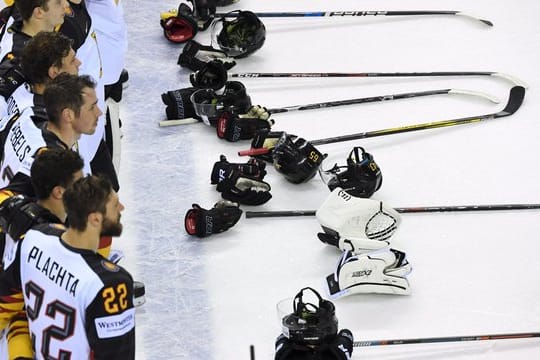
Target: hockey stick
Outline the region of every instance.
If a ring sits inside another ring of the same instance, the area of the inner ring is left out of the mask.
[[[470,205],[448,206],[437,206],[415,207],[402,207],[394,208],[394,210],[400,213],[424,213],[447,212],[462,212],[485,211],[498,211],[521,210],[527,210],[540,209],[540,204],[497,204],[493,205]],[[316,212],[315,210],[293,210],[289,211],[246,211],[245,214],[246,218],[278,217],[315,216]]]
[[[419,344],[426,343],[436,343],[453,342],[474,341],[497,340],[533,338],[540,337],[540,333],[536,332],[529,333],[518,333],[496,334],[465,336],[434,337],[428,338],[393,339],[391,340],[377,340],[357,341],[353,343],[353,347],[365,347],[389,345]]]
[[[353,77],[445,77],[468,76],[490,76],[506,80],[514,84],[528,88],[527,84],[520,80],[507,74],[498,72],[490,72],[473,71],[469,72],[407,72],[385,73],[381,72],[361,73],[342,73],[338,72],[320,73],[233,73],[228,76],[232,78],[330,78]]]
[[[312,145],[321,145],[367,138],[382,136],[428,129],[432,129],[479,122],[509,116],[515,113],[520,107],[523,101],[525,94],[525,89],[520,86],[515,86],[510,91],[508,102],[504,109],[496,113],[463,118],[411,125],[393,128],[365,132],[347,135],[320,139],[309,141]],[[239,156],[252,156],[270,153],[272,149],[264,148],[253,148],[237,152]]]
[[[254,12],[255,15],[259,17],[281,18],[300,17],[353,17],[376,16],[431,16],[435,15],[462,16],[479,22],[492,28],[493,24],[491,21],[483,19],[458,11],[422,10],[418,11],[331,11],[309,12]],[[239,13],[216,13],[215,17],[236,17]]]
[[[484,93],[466,90],[452,89],[445,89],[441,90],[430,90],[426,91],[405,93],[352,99],[325,102],[302,105],[288,106],[280,108],[275,108],[266,110],[271,114],[295,111],[301,111],[350,105],[357,104],[395,100],[403,99],[426,96],[450,94],[451,95],[466,95],[477,96],[488,100],[494,103],[499,103],[499,100],[494,97]],[[193,123],[199,122],[197,119],[189,118],[184,119],[164,120],[159,122],[159,126],[163,127],[168,126],[192,124]]]

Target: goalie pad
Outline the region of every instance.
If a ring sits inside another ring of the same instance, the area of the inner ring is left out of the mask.
[[[344,251],[340,259],[335,272],[326,278],[329,293],[332,299],[336,299],[348,295],[360,293],[371,293],[405,295],[411,294],[407,275],[413,270],[408,262],[405,253],[394,249],[385,248],[374,252],[359,255],[355,255],[350,251]]]
[[[296,184],[308,181],[314,177],[326,155],[317,150],[314,146],[305,139],[284,133],[275,145],[272,152],[273,164],[277,171],[284,175],[287,180]]]
[[[166,113],[167,119],[171,120],[180,119],[190,118],[201,119],[196,113],[193,105],[191,101],[191,95],[198,89],[193,87],[189,88],[186,88],[169,91],[161,95],[162,102],[166,105]]]
[[[189,40],[184,46],[177,62],[181,67],[185,67],[193,71],[198,71],[203,69],[212,61],[217,61],[223,64],[223,68],[226,70],[230,70],[236,63],[233,58],[228,57],[224,51],[216,49],[211,46],[205,46],[193,40]],[[223,85],[218,88],[220,88],[225,85]]]
[[[199,237],[206,237],[213,234],[224,232],[236,224],[240,219],[242,212],[238,204],[233,202],[223,200],[216,203],[211,209],[207,210],[202,208],[197,204],[192,204],[192,209],[188,210],[185,216],[185,228],[187,233]]]
[[[349,250],[356,254],[368,252],[386,247],[390,244],[388,240],[396,231],[401,221],[401,216],[394,209],[385,207],[381,201],[354,197],[338,187],[332,191],[320,208],[316,212],[316,216],[324,232],[318,234],[318,238],[323,242],[343,250]]]
[[[161,16],[160,24],[164,31],[165,38],[170,41],[176,43],[183,43],[193,38],[198,33],[198,24],[196,19],[193,15],[192,9],[186,3],[181,3],[176,12],[170,11],[166,13],[162,13]]]

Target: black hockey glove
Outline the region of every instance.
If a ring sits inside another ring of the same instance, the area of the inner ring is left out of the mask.
[[[310,180],[317,172],[322,162],[327,155],[320,152],[311,144],[304,139],[291,135],[283,134],[275,146],[272,155],[274,161],[274,165],[278,172],[282,173],[289,182],[296,183],[301,183]]]
[[[273,197],[270,193],[271,188],[269,184],[256,178],[242,174],[240,171],[232,169],[232,170],[222,176],[218,176],[218,181],[216,189],[222,196],[225,199],[247,205],[260,205],[265,203]]]
[[[276,339],[275,348],[275,355],[274,360],[311,360],[315,359],[314,355],[315,351],[311,348],[307,346],[299,344],[293,342],[288,338],[282,334]]]
[[[227,69],[225,65],[221,61],[217,60],[213,60],[206,63],[205,66],[190,75],[190,81],[193,86],[199,88],[205,88],[217,90],[223,87],[227,81]]]
[[[351,359],[352,354],[353,350],[353,335],[350,330],[346,329],[342,329],[336,336],[333,340],[328,343],[321,346],[318,350],[319,358],[327,360],[347,360]]]
[[[195,110],[190,98],[191,95],[198,89],[193,87],[189,88],[186,88],[169,91],[161,95],[162,102],[167,106],[166,111],[167,119],[172,120],[176,119],[195,118],[201,120],[201,119],[195,112]]]
[[[177,62],[181,67],[185,67],[193,71],[197,71],[205,68],[208,63],[212,61],[217,61],[221,62],[226,70],[230,70],[236,63],[233,58],[228,57],[224,51],[216,49],[211,46],[205,46],[193,40],[189,40],[184,46]]]
[[[255,113],[249,113],[244,115],[240,115],[227,111],[222,113],[217,122],[217,136],[220,138],[224,138],[229,141],[234,142],[241,140],[245,140],[252,139],[259,130],[269,130],[274,123],[274,120],[269,118],[266,116],[260,117]]]
[[[193,15],[197,22],[199,30],[205,30],[209,27],[213,20],[215,16],[216,10],[216,0],[187,0],[192,3],[193,7]]]
[[[234,171],[240,173],[241,175],[250,177],[256,180],[262,180],[267,173],[265,169],[266,165],[263,161],[254,158],[250,159],[247,163],[229,163],[224,155],[220,155],[220,161],[216,162],[214,165],[211,176],[211,184],[217,184],[223,179],[227,177],[229,173]]]
[[[0,225],[3,231],[8,234],[14,240],[18,240],[33,226],[39,222],[39,216],[42,212],[42,208],[29,198],[22,195],[16,195],[9,198],[2,202],[0,206]]]
[[[160,24],[164,30],[164,36],[170,41],[176,43],[183,43],[193,38],[198,31],[198,26],[197,21],[193,15],[192,9],[186,3],[181,3],[175,16],[166,17],[164,16],[161,17]]]
[[[237,223],[241,217],[242,211],[237,203],[229,202],[231,201],[221,200],[214,205],[211,209],[207,210],[202,208],[197,204],[193,204],[191,209],[187,211],[185,218],[185,228],[187,233],[199,237],[205,237],[215,233],[220,233],[226,231]]]

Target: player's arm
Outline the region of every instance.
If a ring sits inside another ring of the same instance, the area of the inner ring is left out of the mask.
[[[93,360],[113,360],[117,359],[127,360],[135,358],[135,310],[133,304],[133,281],[130,275],[123,270],[115,272],[111,272],[105,275],[110,279],[105,279],[103,288],[100,289],[92,303],[87,307],[86,320],[86,331],[92,354]],[[117,266],[111,263],[108,263],[112,266]]]

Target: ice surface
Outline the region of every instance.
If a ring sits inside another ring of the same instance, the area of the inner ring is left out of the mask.
[[[236,156],[236,151],[250,147],[248,142],[229,143],[216,137],[214,129],[201,124],[159,128],[158,121],[166,117],[160,93],[189,86],[188,72],[175,65],[182,46],[165,41],[159,23],[159,12],[177,7],[178,1],[134,0],[123,2],[130,33],[127,66],[131,78],[121,109],[124,131],[120,195],[126,206],[124,235],[113,245],[126,251],[125,266],[146,285],[147,303],[137,311],[137,353],[139,359],[248,360],[250,344],[255,345],[257,360],[273,359],[273,343],[280,331],[275,305],[282,299],[293,297],[302,287],[313,286],[324,294],[323,281],[334,269],[340,253],[317,240],[319,226],[315,218],[243,219],[230,231],[201,240],[186,235],[182,218],[193,202],[208,208],[221,197],[210,183],[211,168],[223,153],[233,162],[248,160]],[[271,1],[240,0],[233,8],[267,11],[447,9],[464,11],[493,21],[493,28],[459,17],[323,19],[264,19],[268,37],[262,50],[239,62],[232,72],[301,72],[500,71],[522,79],[530,84],[523,106],[514,116],[468,125],[319,146],[320,150],[329,154],[328,163],[343,162],[353,146],[361,145],[373,154],[384,175],[383,188],[373,196],[395,207],[410,206],[515,203],[539,203],[540,174],[538,133],[540,41],[537,18],[540,2],[525,0],[510,4],[485,0],[409,1],[342,0],[338,3],[319,0]],[[359,340],[528,332],[540,331],[539,211],[452,214],[404,214],[402,226],[394,237],[392,246],[405,252],[414,269],[410,276],[412,296],[356,295],[335,300],[340,327],[349,328]],[[475,77],[471,78],[391,79],[243,79],[254,104],[275,107],[413,91],[453,88],[487,92],[502,99],[498,106],[472,97],[446,95],[275,115],[275,128],[310,139],[497,112],[504,107],[511,84],[501,79]],[[537,359],[540,354],[539,339],[363,348],[355,349],[353,359]],[[330,193],[318,177],[303,185],[292,185],[270,167],[267,180],[272,186],[273,199],[261,207],[243,207],[248,210],[316,209]],[[195,40],[209,45],[209,31],[199,33]]]

